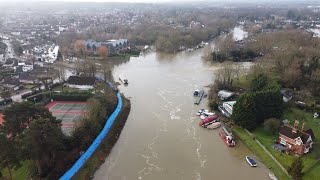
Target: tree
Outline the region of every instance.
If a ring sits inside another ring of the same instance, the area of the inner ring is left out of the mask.
[[[267,75],[263,74],[259,74],[251,81],[250,88],[250,92],[249,92],[254,98],[257,112],[256,119],[258,124],[259,124],[263,123],[265,119],[272,118],[279,118],[282,116],[283,112],[283,100],[279,85],[275,81],[270,79]]]
[[[235,105],[234,106],[232,117],[237,125],[242,126],[240,127],[246,128],[250,130],[255,128],[257,124],[256,123],[256,113],[255,103],[254,99],[252,95],[248,93],[245,93],[239,97]]]
[[[53,169],[56,160],[62,157],[62,153],[60,153],[64,147],[64,140],[66,139],[62,133],[61,128],[61,121],[57,120],[52,115],[46,107],[33,104],[29,102],[23,102],[21,103],[15,103],[5,109],[3,113],[4,115],[4,123],[0,127],[0,152],[1,150],[0,158],[1,160],[0,165],[3,167],[8,167],[10,170],[19,166],[19,162],[28,159],[33,160],[35,162],[40,176],[45,175],[48,171]]]
[[[218,69],[215,73],[215,82],[222,88],[231,88],[235,79],[235,78],[239,77],[241,67],[237,65],[234,65],[230,62],[228,61],[221,64],[221,68]]]
[[[40,177],[44,177],[54,167],[55,163],[59,157],[58,154],[62,152],[65,148],[64,141],[65,138],[62,132],[61,127],[61,123],[56,123],[49,119],[40,117],[32,121],[22,135],[21,141],[23,146],[21,148],[25,159],[33,159],[37,168],[37,172]]]
[[[102,60],[106,60],[108,56],[108,48],[105,46],[101,46],[98,50],[99,55],[104,59]]]
[[[33,120],[38,118],[41,117],[49,119],[50,121],[58,123],[46,107],[35,105],[29,102],[22,102],[20,103],[14,103],[9,107],[5,108],[3,112],[4,117],[4,121],[2,125],[1,127],[0,125],[0,133],[4,134],[12,139],[13,139],[17,136],[22,134],[22,133],[29,125]]]
[[[3,89],[0,94],[0,98],[7,99],[5,98],[10,98],[11,97],[11,93],[9,89],[10,88],[4,87],[3,88]]]
[[[74,44],[74,48],[78,55],[81,56],[86,55],[86,48],[84,44],[84,41],[82,40],[76,40]]]
[[[303,163],[301,157],[300,157],[296,159],[295,159],[293,163],[291,165],[288,170],[288,172],[294,180],[302,180],[303,172],[302,174],[303,167]]]
[[[65,66],[60,62],[59,62],[55,64],[57,68],[57,76],[59,80],[60,84],[61,83],[65,81]],[[63,89],[63,86],[62,87]]]
[[[21,166],[20,161],[20,154],[18,149],[14,142],[9,140],[4,134],[0,134],[0,169],[7,168],[9,172],[10,178],[11,180],[12,178],[12,170]]]
[[[256,76],[251,82],[250,86],[250,90],[253,92],[259,91],[265,88],[268,84],[268,79],[267,75],[263,74],[260,74]]]
[[[274,118],[272,118],[265,120],[264,125],[264,126],[268,131],[272,132],[273,135],[275,135],[277,131],[278,131],[280,126],[280,122],[279,120]]]
[[[88,100],[89,104],[89,108],[88,119],[92,120],[93,121],[101,122],[100,125],[103,126],[105,122],[106,112],[105,107],[102,106],[99,100],[95,98],[92,98]],[[103,91],[102,89],[101,91]]]

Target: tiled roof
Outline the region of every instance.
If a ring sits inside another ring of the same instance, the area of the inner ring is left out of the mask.
[[[292,139],[296,139],[296,138],[300,137],[304,144],[305,143],[306,143],[310,136],[312,137],[312,135],[310,133],[314,134],[313,133],[311,129],[303,132],[299,130],[293,131],[295,129],[292,127],[287,125],[283,125],[280,129],[280,130],[279,134],[283,135]],[[315,139],[313,138],[312,138],[313,140]]]

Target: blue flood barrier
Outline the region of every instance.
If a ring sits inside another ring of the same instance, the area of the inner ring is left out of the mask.
[[[108,119],[103,129],[90,146],[86,151],[86,152],[81,155],[81,156],[73,166],[61,177],[60,176],[60,180],[68,180],[72,178],[79,170],[91,156],[96,149],[97,149],[101,142],[107,134],[111,127],[113,123],[120,111],[122,106],[122,101],[120,93],[118,91],[117,96],[118,100],[118,104],[115,110],[112,114]]]

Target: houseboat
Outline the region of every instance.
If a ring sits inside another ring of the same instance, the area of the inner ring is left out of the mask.
[[[221,138],[225,143],[228,147],[234,147],[235,145],[235,141],[234,141],[232,136],[227,135],[224,130],[220,130],[218,133]]]
[[[120,76],[119,79],[123,84],[127,85],[128,84],[128,80],[122,76]]]

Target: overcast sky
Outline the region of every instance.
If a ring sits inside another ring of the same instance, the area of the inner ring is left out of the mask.
[[[156,2],[186,2],[195,1],[193,2],[199,1],[203,1],[222,2],[245,2],[243,1],[251,2],[258,1],[256,2],[262,1],[263,2],[270,1],[268,2],[290,1],[303,1],[301,0],[0,0],[0,2],[13,2],[18,1],[22,2],[39,1],[48,1],[67,2],[133,2],[131,3],[140,2],[147,2],[151,3]],[[316,1],[314,0],[304,0],[307,1]]]

